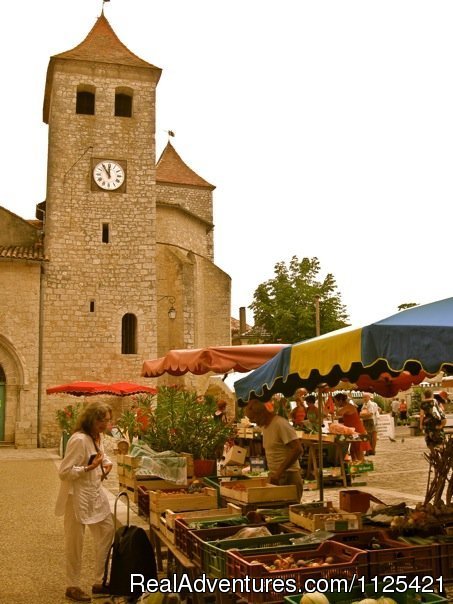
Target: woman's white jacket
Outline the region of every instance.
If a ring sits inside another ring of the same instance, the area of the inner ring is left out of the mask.
[[[67,444],[66,452],[59,469],[60,488],[55,507],[55,515],[60,516],[64,515],[68,498],[71,494],[75,517],[81,524],[93,524],[104,520],[111,512],[107,494],[102,485],[102,471],[100,466],[90,471],[85,472],[85,468],[88,464],[90,456],[97,452],[92,438],[83,432],[76,432],[70,438]],[[105,463],[111,463],[104,452],[102,440],[99,449],[103,454]]]

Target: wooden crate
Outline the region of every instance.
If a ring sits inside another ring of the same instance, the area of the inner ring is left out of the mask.
[[[143,487],[146,491],[162,489],[162,488],[175,489],[181,488],[181,485],[164,480],[154,476],[146,476],[134,475],[133,477],[121,476],[118,477],[119,481],[119,486],[133,492],[133,497],[134,503],[139,503],[140,491],[139,487]],[[149,508],[149,504],[147,501],[147,511]]]
[[[123,458],[124,476],[129,478],[133,478],[136,470],[140,467],[140,458],[135,456],[128,455],[124,455]]]
[[[361,513],[355,512],[344,512],[333,507],[332,502],[325,502],[323,503],[289,505],[289,517],[291,522],[311,532],[318,530],[334,531],[353,530],[358,530],[362,528],[362,517]]]
[[[160,517],[162,513],[169,509],[175,512],[182,511],[188,511],[214,509],[218,507],[216,490],[208,487],[204,487],[202,492],[188,493],[184,487],[178,487],[178,489],[161,489],[158,491],[149,491],[150,524],[160,529]],[[165,491],[172,491],[168,493]]]
[[[175,537],[174,533],[175,529],[175,520],[180,519],[187,522],[215,520],[219,518],[234,517],[238,517],[242,515],[240,507],[228,502],[227,507],[215,509],[187,512],[175,512],[169,509],[165,510],[165,514],[160,518],[160,526],[161,530],[164,530],[169,540],[173,543],[175,542]]]
[[[307,433],[303,431],[296,431],[297,435],[300,439],[305,440],[319,441],[319,435],[316,433]],[[332,434],[322,434],[322,441],[325,442],[335,442],[336,438],[336,435]]]
[[[297,501],[297,490],[295,485],[288,485],[280,486],[272,485],[267,482],[267,478],[252,478],[245,481],[231,481],[227,483],[221,483],[220,488],[220,495],[229,499],[244,503],[268,502],[275,501]]]

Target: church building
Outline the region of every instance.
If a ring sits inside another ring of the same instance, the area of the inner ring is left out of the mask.
[[[47,198],[37,206],[36,220],[26,220],[0,206],[0,276],[3,287],[0,299],[0,440],[20,447],[53,446],[60,435],[54,412],[62,406],[62,398],[46,394],[46,388],[73,381],[131,381],[152,385],[141,377],[142,361],[164,355],[170,349],[230,344],[230,277],[214,264],[213,186],[187,166],[169,142],[158,160],[155,156],[156,90],[162,70],[135,55],[119,40],[103,13],[85,39],[77,47],[50,58],[44,94],[43,119],[48,126]],[[78,401],[65,396],[64,404]]]

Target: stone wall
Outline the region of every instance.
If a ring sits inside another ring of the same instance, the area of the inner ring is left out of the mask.
[[[6,377],[5,440],[22,447],[36,447],[38,427],[38,376],[39,354],[39,328],[40,264],[24,261],[1,260],[0,265],[0,278],[2,285],[0,324],[0,362]]]

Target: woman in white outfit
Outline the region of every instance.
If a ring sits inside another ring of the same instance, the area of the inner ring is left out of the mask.
[[[67,582],[66,597],[77,602],[90,601],[91,597],[81,589],[80,582],[85,525],[88,525],[92,533],[95,549],[94,583],[92,587],[92,593],[103,593],[102,583],[105,561],[114,536],[114,526],[107,494],[101,483],[112,468],[112,463],[104,453],[102,436],[112,419],[111,407],[105,403],[95,402],[86,406],[80,416],[74,433],[68,441],[66,453],[59,470],[61,482],[55,512],[57,516],[64,516],[66,566]]]

